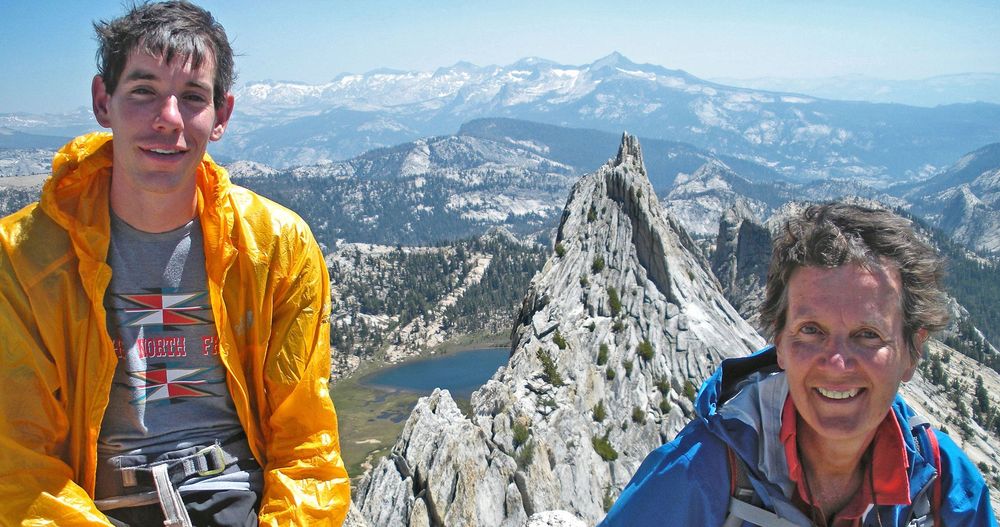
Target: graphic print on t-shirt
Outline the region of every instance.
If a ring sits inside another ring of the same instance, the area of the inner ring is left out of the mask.
[[[204,325],[212,322],[207,292],[181,293],[175,288],[154,288],[138,294],[113,294],[114,298],[124,301],[129,306],[116,309],[122,311],[121,326],[129,327],[142,326],[159,326],[170,330],[173,326],[196,325]]]
[[[174,364],[172,369],[167,363],[148,363],[146,371],[128,372],[129,377],[136,379],[140,382],[129,387],[135,392],[131,404],[149,404],[163,401],[171,403],[183,402],[187,398],[213,397],[218,395],[206,389],[207,385],[224,382],[223,374],[220,367],[202,368],[181,368]]]
[[[214,332],[212,314],[207,291],[182,291],[177,288],[146,288],[140,293],[110,293],[107,307],[109,314],[117,323],[117,335],[113,338],[114,350],[119,359],[126,359],[123,372],[125,376],[119,380],[132,394],[129,402],[133,405],[172,404],[195,398],[220,396],[225,391],[210,386],[225,382],[225,372],[218,360],[203,360],[218,354],[217,339]]]

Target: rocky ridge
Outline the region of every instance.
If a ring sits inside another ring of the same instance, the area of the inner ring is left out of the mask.
[[[663,199],[663,205],[677,217],[691,235],[703,238],[716,234],[720,219],[724,212],[739,203],[741,207],[757,217],[767,217],[772,206],[764,200],[751,197],[755,195],[777,198],[779,193],[770,185],[755,184],[740,176],[721,161],[711,160],[703,165],[691,175],[678,174],[673,187]]]
[[[973,250],[989,253],[1000,253],[1000,143],[994,143],[967,154],[946,170],[921,183],[900,187],[902,195],[914,204],[913,211],[927,219],[950,235],[958,242]]]
[[[826,201],[859,196],[893,207],[910,207],[906,201],[855,180],[847,179],[814,180],[805,182],[769,181],[751,177],[718,158],[710,158],[691,174],[678,173],[667,193],[662,198],[663,205],[675,215],[689,234],[702,241],[713,238],[717,233],[718,225],[726,211],[738,205],[762,221],[769,218],[786,203],[797,201]]]
[[[939,223],[941,228],[954,237],[956,241],[974,250],[991,253],[1000,253],[1000,169],[994,169],[982,173],[973,182],[949,189],[931,198],[940,203],[944,203]]]
[[[446,335],[442,328],[444,315],[447,308],[453,306],[470,287],[480,282],[492,260],[492,255],[486,254],[473,254],[471,267],[456,288],[448,292],[430,311],[419,316],[389,335],[389,340],[393,342],[385,351],[385,359],[390,362],[397,362],[416,355],[422,348],[434,348],[444,342]]]
[[[444,311],[461,297],[469,287],[479,282],[492,259],[488,254],[456,254],[455,247],[402,247],[357,243],[343,245],[325,258],[330,271],[332,303],[335,307],[330,317],[335,336],[332,375],[336,379],[350,374],[365,361],[378,360],[391,363],[415,356],[441,343],[445,338],[441,322]],[[426,307],[402,305],[408,298],[399,299],[396,293],[407,288],[418,289],[410,277],[422,271],[429,274],[429,267],[438,271],[433,289],[417,292],[426,302]],[[357,337],[341,343],[355,333]]]
[[[431,246],[393,246],[361,243],[344,243],[325,257],[331,280],[332,310],[333,379],[341,379],[365,362],[392,363],[424,353],[435,353],[442,343],[462,341],[501,343],[506,347],[510,328],[530,279],[543,264],[548,251],[544,246],[523,240],[502,229],[494,229],[478,237]]]
[[[694,391],[724,357],[746,355],[764,342],[726,301],[705,260],[692,251],[693,242],[660,206],[644,170],[639,143],[625,134],[617,158],[582,179],[572,188],[558,231],[555,252],[531,284],[514,327],[510,362],[472,396],[471,418],[462,414],[446,391],[437,391],[417,404],[393,450],[357,485],[353,525],[523,525],[535,513],[563,509],[591,524],[596,523],[649,451],[675,435],[691,417]]]
[[[553,228],[558,219],[565,194],[579,174],[575,168],[549,159],[521,146],[468,136],[447,136],[430,138],[371,151],[347,161],[299,167],[276,172],[260,165],[241,163],[235,181],[296,211],[309,223],[320,243],[332,249],[340,240],[385,244],[424,245],[479,235],[493,227],[503,227],[519,234],[530,234]]]

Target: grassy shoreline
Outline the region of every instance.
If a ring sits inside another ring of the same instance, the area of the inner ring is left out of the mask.
[[[338,415],[341,450],[349,475],[355,481],[362,475],[368,463],[374,465],[389,452],[400,434],[407,418],[419,399],[426,394],[400,389],[375,388],[362,384],[363,379],[385,368],[431,357],[483,348],[509,347],[509,341],[499,335],[468,335],[446,342],[432,350],[426,351],[401,363],[389,364],[379,362],[366,364],[331,385],[331,393]],[[468,401],[456,401],[461,405],[468,405]]]

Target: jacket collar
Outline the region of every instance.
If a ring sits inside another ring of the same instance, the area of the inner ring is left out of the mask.
[[[111,133],[95,132],[78,137],[61,148],[54,157],[52,175],[44,184],[39,205],[45,213],[68,232],[79,259],[102,262],[106,259],[110,227],[109,210],[109,195],[114,149]],[[233,224],[233,214],[227,198],[231,187],[228,173],[206,154],[198,167],[196,182],[198,190],[198,213],[205,228],[212,231],[211,242],[206,235],[206,250],[210,244],[225,253],[222,240],[227,239]]]

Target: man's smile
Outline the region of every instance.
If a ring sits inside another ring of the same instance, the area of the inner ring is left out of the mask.
[[[139,147],[142,151],[163,155],[172,155],[186,153],[187,149],[180,148],[176,147]]]

